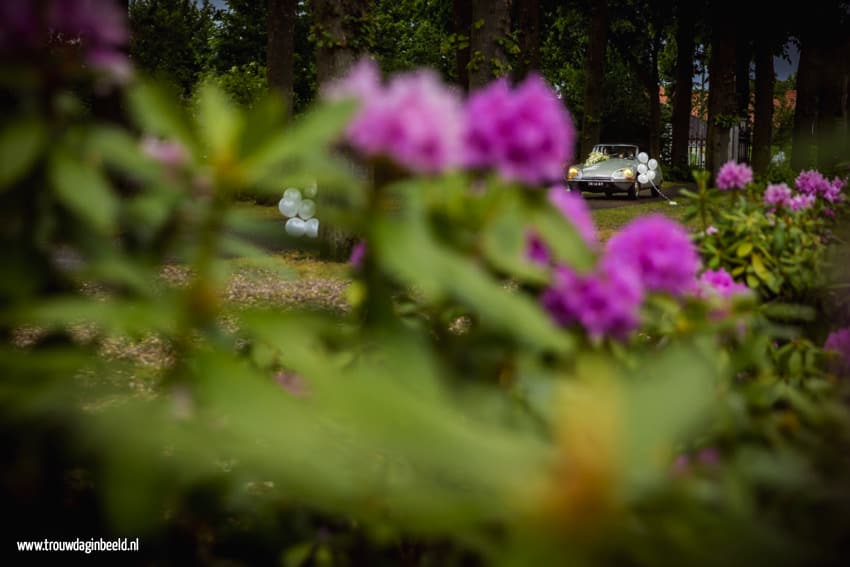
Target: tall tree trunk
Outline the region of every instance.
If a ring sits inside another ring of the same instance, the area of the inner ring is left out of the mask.
[[[362,22],[368,8],[369,2],[354,0],[313,0],[314,16],[319,32],[327,37],[316,50],[316,64],[317,80],[319,84],[323,84],[344,74],[355,61],[359,53],[358,42],[362,37]]]
[[[472,14],[470,0],[453,0],[452,5],[453,29],[457,42],[455,57],[457,79],[457,83],[465,90],[469,90],[470,39],[472,20]]]
[[[485,85],[494,79],[507,73],[509,69],[508,59],[504,47],[504,42],[510,32],[510,0],[472,0],[472,22],[470,36],[471,60],[469,76],[471,89],[477,87]]]
[[[738,118],[749,119],[750,87],[750,66],[752,53],[752,49],[750,39],[745,34],[747,29],[742,26],[738,31],[736,39],[735,85],[736,89],[736,106]]]
[[[686,170],[688,166],[688,150],[692,102],[694,66],[694,10],[691,0],[679,0],[678,5],[678,24],[676,35],[677,55],[675,93],[672,114],[672,161],[674,166]]]
[[[756,39],[755,50],[755,94],[753,136],[752,165],[756,175],[764,176],[768,170],[771,154],[772,128],[774,105],[774,96],[775,74],[771,44],[767,38],[761,36]]]
[[[815,143],[817,112],[817,100],[819,53],[819,48],[805,38],[801,46],[796,82],[796,101],[792,147],[792,157],[791,164],[793,169],[802,169],[816,166]]]
[[[591,14],[590,33],[585,65],[584,104],[584,111],[581,134],[581,152],[580,157],[585,158],[599,141],[601,126],[602,98],[602,86],[604,75],[608,21],[608,1],[596,1],[591,4]]]
[[[647,88],[650,102],[649,109],[649,142],[648,147],[650,156],[656,158],[660,158],[661,146],[660,90],[658,64],[658,55],[661,45],[661,39],[660,34],[656,29],[652,39],[652,46],[650,54],[650,71],[648,75]]]
[[[818,81],[817,140],[818,167],[829,175],[833,174],[838,163],[848,157],[843,153],[846,131],[846,124],[844,118],[844,64],[841,58],[844,52],[843,45],[839,44],[837,38],[832,38],[831,43],[822,50],[822,66]]]
[[[728,14],[733,13],[731,0],[722,0],[712,7],[713,15],[711,45],[711,54],[709,64],[708,136],[707,145],[707,166],[712,175],[716,175],[718,168],[729,159],[730,137],[730,127],[737,122],[735,75],[736,66],[735,45],[735,27]]]
[[[518,65],[514,75],[517,80],[523,79],[529,72],[539,70],[540,66],[540,0],[516,0],[517,8],[517,28],[520,33],[520,55]]]
[[[268,36],[267,49],[267,79],[269,88],[282,96],[285,104],[287,114],[291,116],[294,105],[294,83],[295,29],[297,0],[267,0],[267,12],[268,16],[267,27]]]
[[[326,39],[316,50],[316,72],[318,85],[323,85],[343,75],[353,65],[359,54],[358,41],[362,36],[362,20],[371,2],[355,0],[313,0],[314,17],[318,30]],[[323,239],[327,245],[330,256],[337,259],[346,257],[357,238],[341,227],[321,223]],[[350,164],[355,173],[364,176],[369,176],[369,171],[351,159]],[[319,187],[319,199],[323,199],[323,192]]]

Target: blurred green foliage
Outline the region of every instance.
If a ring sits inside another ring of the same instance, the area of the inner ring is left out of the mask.
[[[214,80],[199,85],[192,108],[155,81],[138,80],[125,90],[131,129],[93,120],[60,80],[52,82],[3,82],[12,111],[0,119],[0,254],[6,272],[0,287],[0,437],[8,447],[0,482],[16,522],[8,537],[31,539],[134,534],[142,538],[144,559],[156,563],[413,564],[747,564],[770,561],[805,564],[833,559],[848,532],[846,454],[849,438],[844,386],[829,369],[824,354],[795,324],[813,313],[748,297],[729,302],[652,297],[644,307],[641,330],[627,342],[596,341],[554,324],[535,298],[551,276],[525,259],[527,228],[533,226],[559,261],[586,270],[597,258],[542,193],[462,172],[416,179],[394,170],[365,184],[334,150],[354,106],[318,104],[288,124],[275,97],[240,108]],[[249,239],[257,224],[233,203],[244,192],[273,195],[315,179],[325,196],[323,223],[364,235],[369,247],[362,267],[353,272],[348,314],[234,305],[223,293],[234,254],[274,270],[280,267]],[[761,218],[736,217],[749,209],[718,211],[705,204],[715,223],[727,213],[734,253],[718,251],[720,260],[758,279],[758,290],[797,281],[781,270],[784,248],[772,248]],[[160,366],[132,358],[133,345],[155,338],[168,353]],[[181,145],[182,159],[153,159],[142,142],[149,137]],[[187,266],[189,279],[181,286],[163,280],[163,264]],[[805,225],[785,238],[812,238]]]

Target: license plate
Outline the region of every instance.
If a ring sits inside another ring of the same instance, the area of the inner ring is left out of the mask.
[[[605,185],[605,183],[603,182],[588,182],[588,185],[592,187],[601,187]]]

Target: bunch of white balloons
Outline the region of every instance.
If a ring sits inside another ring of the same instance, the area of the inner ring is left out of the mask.
[[[644,152],[640,152],[638,155],[638,161],[640,162],[637,168],[638,174],[638,179],[639,183],[644,184],[648,183],[654,180],[657,174],[656,171],[658,164],[657,160],[653,159],[649,159],[648,154]]]
[[[313,199],[317,192],[317,187],[314,182],[303,191],[306,198],[302,198],[301,190],[294,188],[287,188],[279,202],[278,208],[282,215],[288,219],[285,225],[286,233],[295,237],[306,236],[312,238],[318,238],[319,220],[315,218],[316,206]]]

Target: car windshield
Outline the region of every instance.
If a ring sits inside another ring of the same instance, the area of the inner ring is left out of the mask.
[[[618,159],[627,159],[634,160],[637,153],[637,147],[630,145],[596,145],[592,151],[600,153],[610,158]]]

